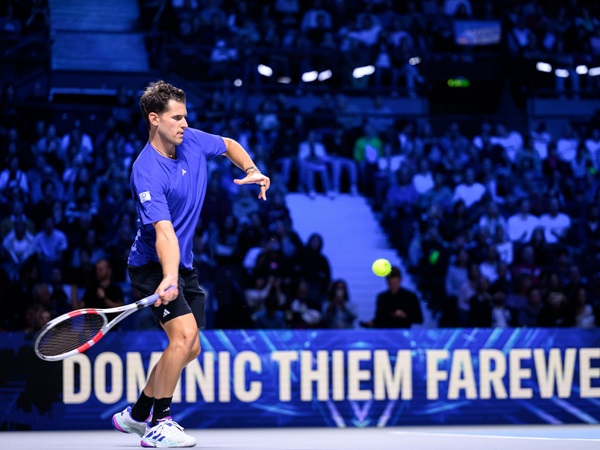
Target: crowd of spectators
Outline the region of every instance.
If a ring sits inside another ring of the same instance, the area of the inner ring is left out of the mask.
[[[428,117],[409,121],[387,106],[384,97],[374,95],[367,108],[357,98],[332,91],[321,96],[313,109],[305,111],[284,94],[266,94],[255,111],[228,85],[188,104],[190,126],[237,139],[272,178],[274,187],[266,204],[256,202],[252,190],[231,183],[239,174],[218,159],[211,161],[207,196],[194,241],[194,253],[201,283],[209,295],[209,325],[220,328],[263,327],[356,327],[355,306],[344,279],[335,281],[318,232],[303,243],[295,231],[284,197],[288,191],[301,191],[312,197],[324,193],[334,205],[338,194],[365,195],[417,284],[419,297],[425,302],[440,326],[595,326],[600,319],[600,123],[596,120],[550,127],[543,120],[518,126],[484,119],[469,124],[452,120],[434,128]],[[82,305],[110,306],[136,300],[139,294],[130,291],[126,268],[128,252],[136,230],[136,214],[128,179],[131,166],[148,134],[137,110],[135,89],[122,86],[110,111],[91,122],[86,114],[73,110],[68,122],[19,102],[8,83],[3,95],[0,122],[0,202],[2,330],[36,329],[54,315]],[[498,9],[496,2],[409,2],[396,12],[396,2],[314,2],[311,11],[300,10],[297,1],[265,2],[262,9],[252,2],[142,2],[143,27],[177,27],[178,38],[227,45],[251,42],[264,46],[301,48],[301,39],[331,40],[343,54],[368,37],[367,26],[378,28],[371,47],[404,40],[421,49],[441,49],[443,30],[426,30],[420,19],[434,13],[483,17]],[[549,17],[555,3],[511,2],[518,18],[540,8]],[[569,23],[578,24],[572,9],[585,2],[569,2]],[[398,20],[405,35],[393,37],[390,27]],[[281,64],[304,64],[301,57]]]

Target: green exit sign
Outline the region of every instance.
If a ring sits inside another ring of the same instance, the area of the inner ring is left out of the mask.
[[[450,88],[466,88],[470,87],[470,80],[460,77],[462,78],[454,78],[448,79],[447,84]]]

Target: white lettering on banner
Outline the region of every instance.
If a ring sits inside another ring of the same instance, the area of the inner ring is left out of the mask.
[[[453,352],[448,393],[448,399],[459,399],[460,391],[464,390],[466,399],[477,399],[477,391],[470,350],[465,349],[460,349]]]
[[[584,348],[579,351],[580,357],[580,366],[579,370],[580,374],[580,394],[582,398],[600,398],[600,387],[592,387],[592,378],[595,378],[597,382],[600,377],[600,367],[598,367],[598,360],[596,363],[596,367],[592,367],[591,359],[600,359],[600,348]]]
[[[426,375],[427,383],[426,394],[428,400],[437,400],[439,397],[439,382],[444,381],[448,379],[448,372],[440,369],[438,364],[440,360],[446,360],[449,355],[449,350],[428,350],[426,353]]]
[[[556,383],[556,390],[560,398],[567,398],[571,395],[575,364],[577,350],[573,348],[565,350],[565,358],[564,365],[561,357],[561,353],[559,349],[551,349],[548,354],[548,361],[546,361],[546,353],[544,349],[534,349],[534,355],[535,367],[537,375],[538,384],[541,398],[550,398],[554,395]]]
[[[252,351],[205,353],[186,367],[176,386],[173,402],[198,402],[198,392],[205,403],[232,402],[232,397],[245,403],[260,399],[266,386],[278,393],[279,401],[328,401],[408,400],[413,398],[413,356],[416,350],[398,350],[395,355],[387,350],[297,350],[279,351],[263,354]],[[600,348],[534,349],[518,348],[504,352],[498,349],[481,349],[476,355],[467,349],[424,349],[416,361],[425,361],[425,367],[416,371],[425,385],[427,400],[449,399],[531,399],[535,394],[542,398],[569,398],[576,392],[582,398],[600,398]],[[140,352],[129,352],[122,356],[111,351],[98,354],[93,361],[85,354],[76,355],[63,361],[63,400],[65,404],[83,404],[94,395],[100,403],[113,404],[123,401],[134,402],[160,357],[161,352],[152,352],[146,369]],[[578,370],[579,391],[575,390],[573,384]]]
[[[92,376],[91,363],[88,357],[82,353],[68,358],[63,361],[63,402],[66,404],[82,404],[89,400],[92,390]],[[76,370],[78,368],[78,390],[76,393]]]
[[[317,399],[320,401],[326,401],[329,397],[329,369],[328,360],[329,352],[325,350],[321,350],[316,352],[316,359],[312,351],[302,351],[300,360],[301,374],[301,393],[300,397],[302,401],[311,401],[313,398],[313,382],[317,384]],[[316,366],[313,370],[313,360]]]
[[[484,349],[479,352],[479,369],[480,399],[488,399],[492,398],[492,389],[496,399],[506,399],[508,396],[503,380],[506,374],[507,367],[505,354],[501,351],[496,349]],[[491,367],[493,362],[494,368]]]
[[[144,369],[141,353],[137,352],[128,352],[126,355],[126,366],[127,374],[126,378],[127,388],[127,399],[128,403],[134,403],[137,399],[141,391],[144,387],[150,375],[151,370],[158,361],[161,355],[161,352],[151,352],[149,367],[147,373]]]
[[[110,404],[118,402],[123,397],[123,382],[114,382],[110,383],[110,392],[108,388],[106,381],[108,371],[110,371],[110,380],[123,380],[123,363],[119,355],[113,352],[106,352],[99,355],[94,362],[94,372],[95,376],[94,385],[94,394],[101,403]]]
[[[375,400],[398,400],[400,392],[402,395],[402,399],[407,400],[412,399],[412,368],[411,351],[407,350],[398,350],[396,357],[396,361],[393,371],[391,365],[390,356],[387,350],[375,350],[374,355],[374,396]]]
[[[332,367],[331,371],[332,385],[332,399],[335,401],[343,401],[345,398],[345,372],[344,359],[345,355],[342,350],[336,350],[332,352]]]
[[[298,353],[295,351],[274,351],[271,355],[271,359],[279,364],[279,397],[280,401],[291,401],[291,379],[292,375],[291,366],[292,361],[296,361],[298,358]]]
[[[529,399],[533,397],[533,390],[530,388],[524,388],[522,385],[522,380],[531,378],[531,369],[522,367],[521,363],[523,359],[531,359],[532,350],[528,349],[514,349],[509,352],[510,369],[509,372],[510,399]]]
[[[230,367],[230,361],[231,357],[229,352],[219,352],[218,356],[219,370],[219,393],[218,397],[220,402],[231,402],[231,391],[230,382],[231,378]]]
[[[203,355],[203,364],[201,368],[198,360],[191,361],[185,368],[185,398],[187,402],[195,403],[197,400],[197,391],[196,387],[198,387],[203,399],[207,403],[213,403],[215,400],[215,391],[214,358],[215,354],[210,352],[205,352]]]
[[[248,364],[250,368],[250,371],[260,374],[262,370],[262,365],[259,355],[254,352],[248,351],[242,351],[235,356],[234,363],[234,392],[237,398],[243,402],[252,402],[258,399],[262,392],[262,384],[258,381],[253,381],[249,383],[249,388],[246,388],[246,365]]]
[[[361,389],[361,381],[368,382],[371,378],[371,371],[359,368],[361,361],[371,361],[371,352],[368,350],[350,350],[348,353],[348,392],[347,399],[354,401],[364,401],[372,399],[372,392],[369,390]]]

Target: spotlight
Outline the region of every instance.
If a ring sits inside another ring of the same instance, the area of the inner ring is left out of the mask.
[[[301,78],[303,82],[307,82],[306,83],[315,81],[318,77],[318,72],[316,71],[309,71],[311,72],[307,72],[303,73]]]
[[[536,69],[541,72],[550,73],[552,72],[552,67],[550,64],[543,62],[537,62],[536,65]]]
[[[556,69],[554,73],[555,73],[556,77],[563,78],[567,78],[569,77],[569,73],[568,70],[564,69]]]
[[[372,64],[368,66],[358,67],[353,70],[353,77],[357,79],[373,74],[375,72],[375,68]]]
[[[593,67],[595,68],[590,68],[588,71],[588,75],[594,77],[592,76],[596,76],[600,75],[600,67]]]
[[[268,66],[261,64],[259,64],[257,68],[257,69],[259,73],[260,74],[267,77],[271,77],[273,74],[273,69]]]
[[[326,70],[319,73],[318,78],[319,81],[324,81],[332,77],[332,71],[330,70]]]
[[[575,70],[577,74],[582,75],[584,75],[588,73],[588,67],[585,65],[578,65]]]

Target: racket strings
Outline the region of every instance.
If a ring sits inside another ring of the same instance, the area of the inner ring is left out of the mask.
[[[102,328],[106,321],[102,315],[98,314],[82,314],[68,319],[59,323],[47,330],[38,343],[38,351],[42,354],[49,357],[56,356],[69,352],[78,348],[93,338]]]

